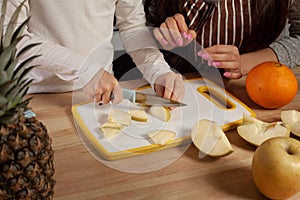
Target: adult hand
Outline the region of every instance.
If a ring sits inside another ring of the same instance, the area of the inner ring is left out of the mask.
[[[100,102],[104,104],[110,103],[111,99],[111,94],[113,94],[113,96],[112,103],[116,104],[121,102],[123,98],[122,93],[122,89],[119,84],[117,80],[114,76],[103,69],[100,69],[100,70],[92,79],[83,89],[83,90],[90,98],[94,99],[95,102]]]
[[[201,51],[197,53],[200,56],[204,59],[208,60],[209,59],[210,59],[214,62],[208,62],[213,66],[219,68],[223,68],[225,69],[225,73],[223,75],[228,78],[237,79],[241,78],[243,74],[242,73],[242,62],[241,57],[239,51],[237,47],[233,45],[216,45],[209,47],[205,48],[206,52]]]
[[[157,95],[165,98],[174,100],[179,101],[183,99],[185,90],[184,83],[181,75],[173,72],[170,72],[157,78],[156,83],[155,81],[154,88],[155,90]]]
[[[188,27],[182,14],[175,14],[174,16],[166,18],[165,22],[161,24],[159,28],[154,29],[154,34],[155,38],[159,41],[162,47],[167,50],[171,50],[176,47],[181,46],[185,46],[189,44],[192,40],[196,38],[196,32],[193,30],[188,29]]]

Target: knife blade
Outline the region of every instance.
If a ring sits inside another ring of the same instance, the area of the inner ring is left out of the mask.
[[[177,107],[186,106],[186,104],[177,101],[164,98],[154,95],[137,92],[136,90],[132,90],[123,88],[122,90],[124,99],[127,99],[133,103],[138,104],[144,106],[158,106],[173,107]]]

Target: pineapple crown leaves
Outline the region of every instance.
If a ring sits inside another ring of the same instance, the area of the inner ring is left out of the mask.
[[[28,45],[24,47],[17,52],[17,46],[20,41],[24,38],[23,32],[29,19],[29,17],[25,20],[19,25],[17,25],[17,21],[22,8],[25,2],[25,0],[16,8],[10,19],[6,29],[4,29],[4,23],[7,4],[7,0],[3,0],[2,3],[0,22],[0,110],[0,123],[7,123],[16,122],[26,109],[30,99],[23,100],[27,92],[29,87],[32,80],[25,78],[29,71],[36,66],[25,67],[33,60],[40,55],[35,55],[28,58],[24,60],[19,62],[18,58],[30,49],[40,44],[41,43],[36,43]]]

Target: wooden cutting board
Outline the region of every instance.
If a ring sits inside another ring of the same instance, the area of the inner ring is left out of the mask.
[[[134,109],[139,109],[140,107],[124,99],[120,104],[116,105],[109,104],[100,106],[96,103],[92,102],[87,102],[75,105],[72,108],[73,117],[80,130],[103,157],[108,160],[114,160],[153,152],[173,147],[191,142],[190,136],[192,127],[198,120],[205,119],[213,120],[221,126],[224,132],[234,128],[242,122],[243,114],[255,116],[253,111],[239,100],[217,85],[205,79],[194,79],[185,82],[185,96],[182,102],[188,105],[171,111],[171,118],[169,122],[164,122],[148,114],[149,118],[149,122],[140,122],[132,121],[131,125],[122,129],[118,134],[109,139],[105,138],[99,128],[104,123],[107,121],[108,114],[112,108],[127,111]],[[175,131],[176,137],[174,141],[166,145],[159,145],[155,144],[148,138],[147,133],[152,130],[162,130],[160,129]],[[150,87],[139,90],[141,92],[152,94],[154,93]]]

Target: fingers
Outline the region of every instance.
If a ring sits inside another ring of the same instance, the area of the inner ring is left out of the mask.
[[[121,103],[120,102],[123,100],[122,89],[121,87],[118,83],[113,90],[113,96],[114,98],[112,99],[112,103],[115,104]]]
[[[108,104],[110,102],[111,98],[112,88],[99,87],[95,89],[95,92],[93,98],[95,102],[101,102],[103,104]]]
[[[156,94],[157,95],[162,97],[164,94],[164,86],[163,85],[159,83],[155,83],[154,86],[154,87]]]
[[[165,49],[170,50],[176,47],[180,46],[184,46],[188,44],[194,39],[196,38],[196,32],[192,30],[189,30],[185,21],[184,17],[180,14],[177,14],[172,17],[168,17],[165,21],[166,22],[162,23],[159,29],[158,28],[154,30],[154,35],[156,39],[160,42],[161,46]]]
[[[183,98],[184,92],[184,83],[181,75],[173,72],[169,72],[169,73],[159,77],[156,82],[155,86],[155,90],[157,94],[158,95],[168,99],[176,100],[180,100]]]
[[[83,90],[89,97],[94,99],[95,102],[100,102],[104,104],[107,104],[112,100],[113,103],[120,103],[122,100],[122,90],[118,83],[118,82],[114,76],[104,70],[99,70],[99,71],[92,79],[83,89]],[[112,93],[114,98],[112,99],[111,100]]]
[[[196,39],[197,35],[197,33],[193,30],[188,30],[187,34],[187,38],[185,39],[189,39],[187,40],[192,41],[194,39]]]
[[[163,49],[168,50],[172,50],[175,46],[176,48],[176,46],[173,40],[169,41],[165,38],[172,38],[169,33],[167,29],[168,28],[156,28],[155,30],[154,28],[153,34],[154,32],[154,37],[158,40]],[[167,35],[166,37],[163,35]],[[163,26],[162,24],[161,27]]]
[[[181,75],[179,76],[181,77],[177,77],[177,78],[174,85],[174,90],[173,94],[171,98],[173,100],[181,101],[183,98],[185,93],[185,89],[184,82]]]
[[[242,77],[241,68],[241,57],[239,53],[239,51],[237,47],[232,45],[215,45],[205,49],[207,53],[199,52],[198,51],[198,56],[200,56],[204,59],[206,60],[210,59],[208,63],[211,67],[212,66],[225,69],[225,73],[223,75],[228,78],[237,79]]]
[[[166,74],[159,77],[156,81],[155,86],[155,90],[158,96],[161,96],[165,98],[179,101],[179,100],[183,99],[185,87],[184,88],[184,83],[181,75],[173,72],[170,72]],[[168,108],[172,110],[175,108],[173,107]]]
[[[228,78],[234,79],[238,79],[242,77],[242,73],[240,71],[228,70],[229,71],[225,71],[223,75]]]
[[[165,38],[166,36],[167,41],[169,41],[171,45],[175,46],[182,46],[183,44],[183,39],[181,35],[181,33],[179,29],[180,28],[179,25],[174,17],[169,17],[165,20],[167,21],[161,25],[162,33],[163,31]],[[170,34],[166,34],[167,31]],[[185,31],[188,29],[184,30]]]

